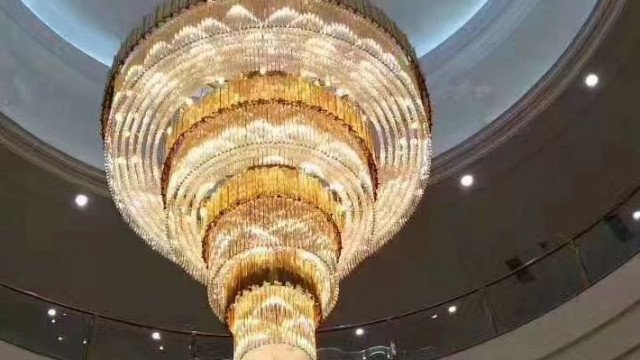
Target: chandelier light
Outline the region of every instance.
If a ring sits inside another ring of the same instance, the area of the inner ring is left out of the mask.
[[[394,236],[421,199],[430,168],[431,112],[426,86],[414,51],[404,34],[377,8],[362,0],[176,0],[163,5],[130,36],[116,57],[107,86],[102,117],[107,175],[116,205],[131,227],[155,250],[176,263],[207,287],[211,308],[227,324],[235,339],[235,359],[316,359],[315,330],[338,301],[339,281]]]

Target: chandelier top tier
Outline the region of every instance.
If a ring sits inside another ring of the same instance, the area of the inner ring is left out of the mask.
[[[314,330],[338,302],[339,281],[387,242],[407,220],[422,196],[429,171],[431,148],[431,110],[424,80],[408,40],[381,11],[362,0],[243,0],[197,1],[175,0],[159,8],[155,15],[145,19],[143,28],[135,30],[116,58],[106,92],[102,119],[107,173],[115,204],[135,231],[156,250],[178,264],[207,287],[211,308],[228,324],[236,339],[236,360],[263,356],[287,350],[303,357],[315,358]]]
[[[121,68],[130,56],[145,39],[159,28],[164,26],[173,19],[181,16],[194,7],[209,2],[225,3],[230,4],[236,0],[170,0],[157,8],[155,12],[144,17],[141,25],[131,31],[115,56],[109,75],[109,80],[106,87],[106,95],[103,104],[102,129],[103,133],[109,115],[103,113],[110,108],[113,83]],[[309,2],[325,2],[333,4],[354,13],[370,22],[385,32],[387,36],[394,40],[413,65],[421,80],[417,85],[423,97],[423,101],[427,108],[429,115],[431,114],[429,95],[425,80],[419,67],[418,57],[406,34],[381,10],[376,6],[372,5],[369,0],[301,0],[293,2],[298,8],[305,9]],[[255,0],[254,4],[259,6],[265,0]],[[429,116],[428,122],[431,130],[431,116]]]

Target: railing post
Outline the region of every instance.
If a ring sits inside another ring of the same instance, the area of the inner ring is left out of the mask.
[[[190,352],[190,359],[193,360],[198,360],[197,355],[197,339],[196,334],[197,333],[193,332],[191,334],[191,339],[189,348]]]
[[[83,359],[86,360],[91,360],[92,356],[91,357],[93,350],[95,328],[96,320],[96,316],[92,315],[89,320],[87,338],[84,340],[86,341],[84,350],[84,354]]]
[[[391,360],[396,358],[398,354],[397,344],[396,339],[396,331],[397,333],[396,325],[396,321],[389,319],[388,321],[390,330],[389,343],[389,350],[387,354],[387,358]]]
[[[498,327],[494,317],[493,310],[489,302],[487,294],[487,287],[485,286],[480,289],[479,293],[481,297],[483,307],[491,323],[492,328],[495,336],[499,335],[498,331]]]
[[[585,265],[581,255],[579,247],[577,244],[575,239],[571,239],[570,244],[577,261],[579,265],[580,270],[580,274],[583,282],[583,286],[585,290],[589,288],[592,284],[590,279]]]

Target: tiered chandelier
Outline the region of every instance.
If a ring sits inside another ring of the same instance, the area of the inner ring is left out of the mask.
[[[163,6],[130,36],[116,57],[107,88],[103,109],[103,133],[108,178],[115,202],[126,220],[151,247],[176,263],[208,287],[209,304],[235,337],[235,360],[271,358],[316,359],[314,331],[337,303],[339,281],[392,237],[405,222],[421,198],[428,175],[430,159],[431,113],[427,90],[415,54],[405,35],[377,8],[362,0],[175,0]]]

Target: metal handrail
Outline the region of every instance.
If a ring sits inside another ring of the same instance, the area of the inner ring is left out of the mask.
[[[391,316],[365,322],[354,324],[342,325],[330,328],[319,329],[318,332],[323,333],[347,330],[393,321],[430,311],[455,302],[472,295],[499,283],[545,260],[573,244],[581,237],[595,228],[611,214],[622,207],[632,198],[640,192],[640,183],[626,194],[620,201],[615,204],[603,215],[599,217],[586,228],[573,236],[568,240],[540,256],[525,263],[519,267],[489,282],[451,298],[411,311]],[[82,314],[105,320],[130,326],[176,334],[195,336],[225,338],[232,338],[229,333],[221,334],[209,332],[181,330],[139,323],[61,303],[47,298],[30,291],[24,290],[0,281],[0,287],[44,302]]]
[[[345,325],[319,330],[321,332],[351,329],[396,320],[432,310],[446,305],[467,297],[499,283],[533,266],[554,255],[565,248],[572,245],[573,243],[596,227],[611,214],[622,207],[632,198],[640,192],[640,183],[627,193],[621,200],[616,203],[603,215],[597,218],[595,221],[591,222],[589,226],[573,236],[567,241],[550,250],[542,255],[526,262],[522,265],[507,273],[481,286],[458,295],[447,300],[425,306],[425,307],[400,314],[371,321],[355,324]]]

